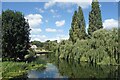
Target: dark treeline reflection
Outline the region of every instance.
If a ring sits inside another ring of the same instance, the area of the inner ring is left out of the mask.
[[[120,79],[120,66],[111,66],[103,65],[99,65],[84,63],[80,62],[82,63],[73,62],[73,61],[57,60],[52,60],[53,63],[54,61],[54,65],[56,65],[58,69],[60,74],[63,76],[68,76],[68,78],[115,78]]]

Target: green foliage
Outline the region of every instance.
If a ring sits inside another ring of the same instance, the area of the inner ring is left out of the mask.
[[[55,56],[61,58],[61,59],[70,60],[74,60],[79,62],[81,61],[86,62],[86,61],[93,64],[93,63],[100,64],[108,64],[108,65],[112,64],[114,65],[119,64],[119,60],[118,45],[118,34],[117,29],[109,30],[100,29],[100,30],[95,31],[91,37],[91,39],[89,39],[81,40],[77,39],[76,43],[73,44],[71,41],[67,40],[65,42],[65,40],[60,42],[54,50],[54,51],[58,53],[55,53]]]
[[[44,46],[43,46],[45,50],[54,51],[54,49],[57,44],[57,40],[53,41],[47,40],[48,41],[44,42]]]
[[[2,16],[0,14],[0,53],[2,53],[2,29],[1,31],[2,23]],[[2,54],[0,54],[0,58],[2,58]],[[0,61],[1,61],[1,60],[0,59]]]
[[[63,42],[59,43],[59,48],[58,45],[55,52],[57,52],[57,56],[59,56],[59,58],[70,60],[75,60],[79,62],[80,61],[86,61],[91,63],[102,64],[100,63],[107,64],[119,64],[120,60],[119,59],[119,54],[120,52],[118,50],[118,31],[117,29],[109,30],[101,29],[103,28],[102,23],[101,13],[98,0],[96,0],[92,2],[92,9],[90,13],[89,14],[89,24],[88,33],[89,35],[87,36],[85,32],[85,22],[83,14],[81,7],[78,8],[78,13],[76,10],[74,13],[72,20],[70,31],[69,33],[70,37],[68,41],[61,41]],[[68,42],[69,44],[69,45],[67,44]],[[90,38],[87,38],[88,37]],[[70,42],[71,41],[73,42]]]
[[[39,69],[37,68],[41,69],[45,66],[44,65],[39,63],[40,64],[38,64],[34,62],[30,63],[20,62],[2,62],[0,63],[2,66],[2,75],[3,79],[7,79],[6,78],[8,79],[18,77],[24,75],[26,73],[27,73],[28,70],[35,69]]]
[[[36,45],[38,47],[43,47],[44,45],[42,42],[38,41],[31,41],[32,46],[33,45]]]
[[[76,39],[81,39],[79,40],[84,39],[85,39],[87,35],[85,29],[85,22],[83,12],[81,6],[80,8],[79,6],[78,11],[79,12],[75,11],[73,16],[72,19],[71,27],[69,31],[70,38],[68,39],[74,43],[78,40]]]
[[[75,11],[72,19],[71,27],[69,35],[70,35],[70,39],[74,44],[76,41],[79,37],[79,33],[80,31],[79,27],[78,18],[77,11]]]
[[[88,34],[91,35],[92,35],[93,32],[104,27],[102,25],[101,11],[100,9],[98,0],[96,0],[92,2],[92,9],[90,13],[89,14],[89,23]]]
[[[33,61],[36,55],[35,51],[34,50],[30,48],[28,51],[29,54],[28,54],[24,56],[24,60],[29,62]]]
[[[3,53],[2,57],[5,58],[5,57],[10,58],[14,58],[16,60],[18,58],[23,59],[26,54],[27,54],[27,50],[29,47],[29,31],[30,31],[28,22],[25,20],[24,15],[20,12],[15,11],[17,12],[15,12],[11,10],[5,10],[7,11],[3,11],[2,14],[2,53]]]
[[[55,47],[50,49],[53,49],[53,52],[55,52],[54,57],[55,55],[58,59],[73,60],[80,62],[80,61],[98,64],[104,64],[111,65],[109,64],[115,65],[120,64],[120,52],[118,48],[119,47],[118,40],[118,29],[107,30],[103,29],[102,23],[101,12],[99,7],[99,3],[98,0],[93,0],[92,5],[92,9],[89,15],[89,23],[88,34],[90,35],[86,35],[85,30],[85,22],[83,14],[81,7],[78,8],[78,11],[79,12],[75,11],[73,16],[72,19],[71,27],[69,31],[69,40],[64,40],[59,43],[53,46]]]
[[[85,22],[85,21],[82,9],[79,5],[78,11],[77,15],[78,13],[78,25],[80,29],[79,37],[80,41],[81,39],[85,39],[87,36],[85,29],[85,25],[86,27]]]
[[[45,42],[35,41],[31,41],[32,46],[33,45],[35,45],[39,48],[37,49],[43,49],[51,51],[55,48],[53,47],[56,46],[57,42],[57,40],[52,41],[48,40]]]

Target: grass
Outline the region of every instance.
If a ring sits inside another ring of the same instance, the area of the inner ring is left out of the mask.
[[[33,62],[29,63],[21,62],[12,62],[6,61],[8,62],[0,62],[0,65],[3,65],[1,66],[3,67],[0,66],[0,68],[3,68],[2,69],[2,75],[3,79],[6,78],[10,78],[8,79],[13,78],[20,76],[21,76],[27,73],[28,70],[37,69],[39,68],[40,69],[44,68],[44,64],[37,64]]]

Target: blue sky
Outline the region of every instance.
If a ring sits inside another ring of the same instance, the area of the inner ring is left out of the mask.
[[[69,37],[69,30],[71,26],[72,16],[74,12],[74,11],[78,9],[78,6],[81,6],[83,10],[84,15],[86,23],[86,31],[89,23],[88,22],[89,13],[91,9],[91,2],[87,3],[81,3],[71,2],[73,3],[68,2],[64,3],[60,2],[56,3],[57,2],[3,2],[2,5],[2,9],[5,10],[9,9],[12,10],[19,11],[23,13],[26,19],[28,19],[28,21],[30,25],[31,31],[31,36],[30,34],[31,40],[38,40],[43,42],[49,39],[51,40],[55,40],[57,39],[59,41],[63,39],[68,39]],[[115,2],[100,2],[100,5],[102,16],[103,25],[105,29],[110,29],[114,27],[118,27],[118,4]]]

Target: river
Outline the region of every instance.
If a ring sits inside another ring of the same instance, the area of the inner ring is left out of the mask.
[[[79,63],[71,61],[67,61],[55,59],[51,59],[53,60],[44,58],[43,59],[47,60],[46,63],[47,61],[46,68],[42,70],[37,69],[39,70],[32,70],[28,71],[27,75],[25,75],[29,78],[66,78],[64,79],[71,78],[117,78],[117,79],[119,78],[120,80],[120,66],[115,66],[99,65],[94,65],[86,63]]]

